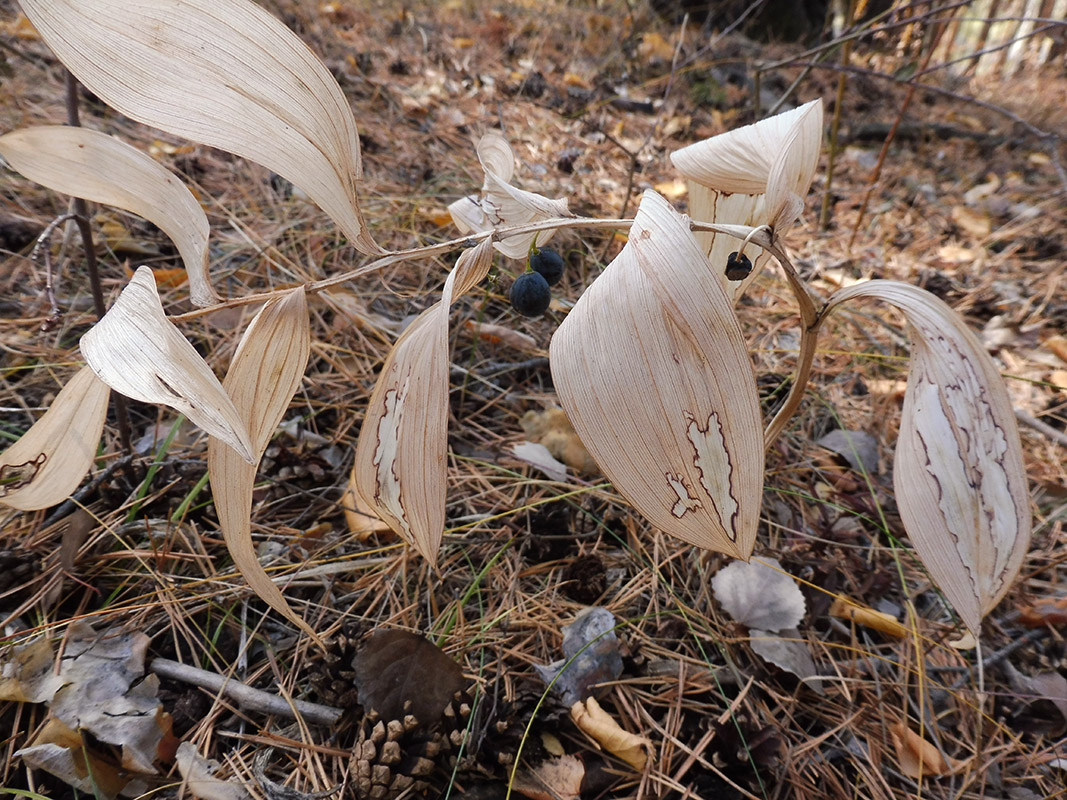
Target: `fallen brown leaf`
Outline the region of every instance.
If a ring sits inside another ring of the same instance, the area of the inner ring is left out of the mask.
[[[960,767],[959,762],[949,763],[936,747],[913,731],[903,721],[890,725],[889,732],[897,753],[899,767],[904,774],[916,780],[922,776],[940,776],[953,773]]]

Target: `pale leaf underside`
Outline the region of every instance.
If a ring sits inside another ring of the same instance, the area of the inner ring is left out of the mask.
[[[185,186],[170,172],[146,154],[114,137],[90,129],[65,126],[41,126],[17,130],[0,137],[0,154],[17,170],[28,178],[53,190],[130,211],[154,223],[174,241],[188,273],[192,300],[197,305],[208,305],[219,300],[207,277],[209,222],[201,206]]]
[[[475,231],[481,232],[509,226],[520,225],[557,217],[571,216],[566,199],[550,199],[535,193],[519,189],[510,184],[514,171],[514,154],[506,139],[498,133],[490,132],[481,137],[477,148],[485,179],[480,197],[464,197],[452,203],[448,209],[457,227],[464,233]],[[555,233],[554,229],[505,238],[495,243],[496,249],[508,258],[524,258],[535,238],[539,246],[547,243]]]
[[[362,174],[356,125],[348,102],[329,70],[298,37],[264,9],[248,0],[157,0],[133,5],[123,0],[22,0],[21,6],[46,43],[73,74],[106,103],[131,118],[188,139],[225,150],[264,165],[304,190],[334,221],[360,251],[373,254],[382,252],[368,232],[357,203],[355,182]]]
[[[201,356],[164,313],[151,268],[142,265],[112,307],[99,322],[82,337],[80,346],[87,363],[102,381],[121,394],[144,402],[168,406],[183,414],[208,433],[223,440],[248,461],[252,461],[251,446],[246,428],[227,393]]]
[[[1028,491],[1020,442],[1012,406],[994,362],[960,317],[940,300],[912,285],[874,280],[839,291],[830,300],[831,307],[856,297],[872,297],[892,303],[904,313],[910,325],[912,357],[894,465],[894,485],[901,517],[920,559],[970,630],[978,635],[981,618],[998,603],[1011,586],[1028,550],[1031,522]]]

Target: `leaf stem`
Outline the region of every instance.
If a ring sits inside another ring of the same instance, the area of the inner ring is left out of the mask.
[[[799,407],[810,376],[817,342],[817,334],[825,315],[816,307],[812,291],[800,278],[785,251],[777,242],[773,242],[767,249],[780,263],[796,299],[801,317],[802,324],[800,349],[795,378],[784,403],[767,427],[764,438],[765,452],[772,445]]]
[[[95,244],[89,219],[88,203],[82,198],[72,198],[72,207],[75,222],[80,233],[95,310],[98,320],[104,316],[106,309],[95,252]],[[128,406],[125,397],[116,392],[111,392],[111,398],[116,416],[120,441],[125,455],[130,456],[133,452]],[[65,70],[67,122],[72,127],[80,127],[79,100],[79,88],[78,81],[70,71]]]
[[[633,224],[633,219],[600,219],[581,217],[549,218],[538,222],[481,232],[435,244],[391,252],[360,267],[322,280],[305,284],[305,291],[309,294],[314,294],[404,261],[426,258],[462,248],[470,247],[488,238],[498,240],[538,231],[571,228],[628,228]],[[281,292],[293,288],[287,287],[231,300],[169,317],[173,321],[184,321],[224,309],[267,301]]]

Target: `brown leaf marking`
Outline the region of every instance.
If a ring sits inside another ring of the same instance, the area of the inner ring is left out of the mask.
[[[6,496],[10,493],[25,487],[32,483],[36,476],[47,460],[47,454],[42,452],[33,459],[17,464],[0,465],[0,497]]]

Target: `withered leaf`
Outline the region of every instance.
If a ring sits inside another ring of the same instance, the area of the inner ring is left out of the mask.
[[[747,627],[775,631],[793,628],[799,624],[805,612],[805,600],[794,580],[784,569],[777,559],[768,558],[746,562],[735,561],[719,570],[711,581],[714,596],[733,619]]]
[[[22,510],[34,510],[48,507],[64,500],[75,490],[90,468],[98,447],[106,415],[110,388],[88,367],[83,367],[58,394],[49,409],[19,440],[0,455],[0,503]]]
[[[438,723],[446,706],[456,693],[467,687],[461,666],[423,636],[397,629],[375,631],[360,647],[353,663],[356,673],[355,681],[361,706],[368,711],[374,710],[385,720],[401,719],[409,712],[423,725],[431,726]]]
[[[252,461],[240,458],[235,451],[213,436],[209,441],[208,462],[213,494],[225,542],[235,564],[254,591],[275,610],[287,617],[318,642],[316,632],[290,608],[282,593],[266,573],[257,557],[252,539],[250,520],[253,490],[258,463],[302,379],[309,355],[310,337],[306,293],[298,287],[263,307],[245,331],[223,383],[225,389],[233,399],[240,421],[250,436]]]
[[[191,742],[184,742],[178,747],[176,759],[179,771],[191,794],[200,800],[247,800],[249,794],[239,783],[221,780],[213,775],[218,766],[217,762],[210,761],[201,756]]]
[[[25,0],[20,5],[46,43],[73,74],[107,104],[135,120],[261,163],[302,188],[338,225],[356,248],[365,253],[381,253],[366,227],[357,202],[356,181],[363,176],[356,127],[348,101],[328,69],[298,37],[262,7],[248,0],[175,0],[117,5],[109,0]]]
[[[644,769],[653,745],[648,738],[627,731],[620,726],[610,714],[603,710],[594,698],[590,697],[571,706],[570,715],[578,728],[591,737],[607,751],[617,756],[638,771]]]
[[[492,263],[492,242],[488,239],[462,253],[446,281],[440,301],[421,313],[402,334],[387,357],[367,407],[351,474],[351,486],[359,496],[359,505],[375,514],[424,556],[435,564],[444,531],[447,461],[449,310],[451,303],[470,290],[487,275]]]
[[[893,304],[908,318],[911,360],[894,465],[894,488],[902,519],[919,558],[972,633],[979,634],[981,620],[1009,591],[1028,551],[1031,531],[1030,499],[1018,430],[1011,401],[995,363],[958,313],[936,297],[912,285],[886,280],[872,280],[837,291],[826,304],[829,310],[853,298],[876,298]]]
[[[657,528],[688,543],[748,559],[755,540],[763,481],[764,456],[760,410],[751,360],[737,317],[721,285],[711,277],[712,267],[690,231],[689,223],[659,195],[645,191],[624,248],[580,298],[552,338],[550,349],[551,372],[560,401],[578,436],[619,493]]]
[[[57,191],[131,211],[155,223],[173,240],[182,258],[188,275],[193,304],[206,305],[219,301],[208,277],[208,220],[198,201],[176,176],[148,155],[112,136],[86,128],[51,125],[17,130],[0,137],[0,154],[16,169],[30,179]]]
[[[103,382],[126,396],[145,402],[166,405],[186,415],[189,420],[235,449],[242,458],[251,463],[255,461],[247,429],[232,401],[205,361],[164,312],[151,268],[141,266],[104,317],[80,339],[80,347],[88,365]]]
[[[512,785],[515,790],[531,800],[576,800],[580,797],[582,781],[585,775],[585,767],[579,759],[572,755],[565,755],[560,757],[547,759],[532,769],[515,775]]]

